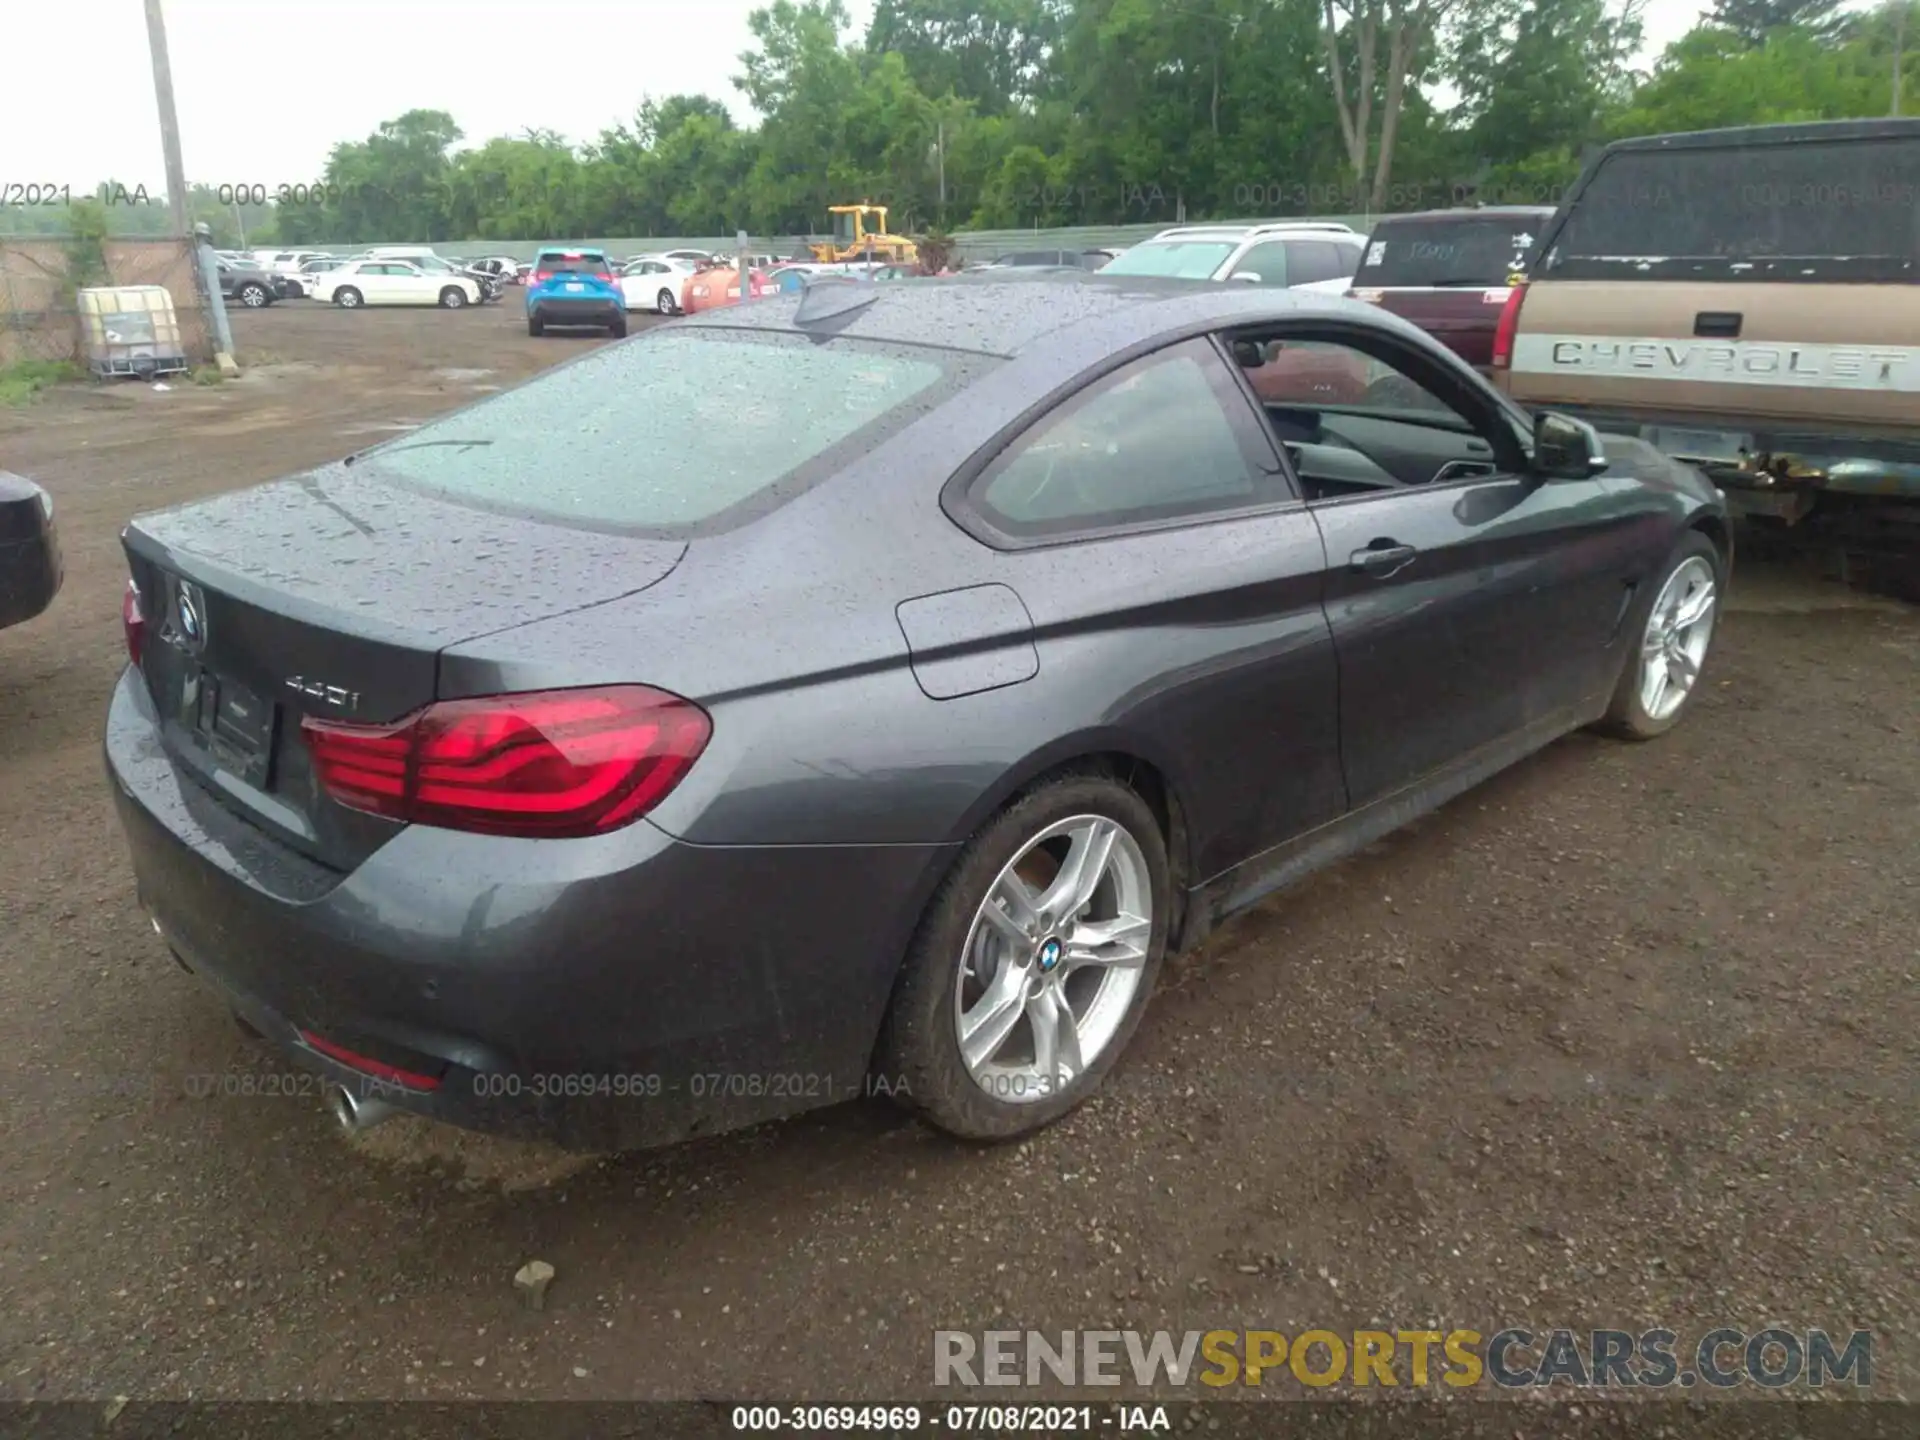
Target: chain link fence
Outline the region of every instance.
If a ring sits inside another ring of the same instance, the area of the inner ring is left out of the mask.
[[[159,285],[169,292],[178,320],[180,338],[189,358],[197,364],[211,361],[215,349],[212,323],[196,282],[193,242],[182,239],[108,239],[98,242],[99,268],[90,278],[79,273],[87,268],[80,245],[66,238],[0,238],[0,370],[25,362],[84,363],[76,294],[82,283],[112,286]]]

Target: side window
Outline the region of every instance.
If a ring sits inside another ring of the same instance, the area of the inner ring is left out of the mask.
[[[1231,348],[1253,390],[1263,401],[1272,436],[1285,449],[1304,498],[1313,503],[1425,486],[1474,482],[1512,471],[1525,462],[1522,436],[1500,412],[1483,413],[1457,396],[1436,376],[1437,391],[1420,377],[1426,373],[1417,355],[1398,358],[1398,347],[1382,339],[1378,355],[1341,341],[1285,337],[1235,338]]]
[[[1250,274],[1259,275],[1259,284],[1270,286],[1286,286],[1296,282],[1290,275],[1289,266],[1288,243],[1283,241],[1270,241],[1255,245],[1249,249],[1233,267],[1231,275]]]
[[[1208,341],[1190,341],[1136,362],[1077,395],[1025,433],[972,484],[969,498],[995,529],[1020,538],[1037,538],[1231,510],[1285,497],[1252,457],[1258,453],[1250,424],[1235,422],[1233,406],[1252,422],[1244,400]]]
[[[1352,273],[1352,269],[1343,265],[1340,250],[1335,244],[1325,241],[1296,241],[1288,243],[1288,284],[1294,286],[1340,279]]]
[[[1337,342],[1286,339],[1268,342],[1260,356],[1244,355],[1242,362],[1249,383],[1264,404],[1290,406],[1334,406],[1356,413],[1414,412],[1427,417],[1458,417],[1458,411],[1399,369],[1349,346]]]

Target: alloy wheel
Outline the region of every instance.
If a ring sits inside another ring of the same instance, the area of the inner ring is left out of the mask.
[[[1704,559],[1693,555],[1673,570],[1652,607],[1642,641],[1638,692],[1641,706],[1650,720],[1663,721],[1676,713],[1687,700],[1697,680],[1712,638],[1717,606],[1717,592],[1714,571]]]
[[[964,1064],[974,1082],[997,1100],[1030,1104],[1059,1095],[1090,1067],[1117,1033],[1139,986],[1153,931],[1153,895],[1149,868],[1138,843],[1125,827],[1104,815],[1085,814],[1057,822],[1030,839],[1001,871],[979,907],[969,930],[954,993],[954,1022]]]

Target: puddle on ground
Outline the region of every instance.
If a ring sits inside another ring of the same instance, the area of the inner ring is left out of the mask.
[[[485,380],[495,372],[491,369],[461,368],[439,368],[432,373],[436,379],[459,383]]]

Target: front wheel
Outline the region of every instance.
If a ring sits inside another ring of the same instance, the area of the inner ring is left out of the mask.
[[[335,292],[334,303],[341,308],[351,309],[360,307],[363,302],[362,294],[352,287],[343,287]]]
[[[1651,605],[1636,612],[1638,624],[1627,633],[1635,637],[1602,728],[1623,739],[1644,740],[1661,735],[1678,723],[1698,686],[1711,646],[1725,566],[1713,542],[1699,531],[1689,531],[1656,577]]]
[[[270,303],[271,297],[263,286],[250,282],[239,286],[235,297],[247,308],[261,308]]]
[[[464,308],[469,302],[467,294],[460,286],[447,286],[440,292],[439,303],[442,308],[453,309]]]
[[[663,288],[658,293],[656,299],[656,312],[662,315],[673,315],[677,307],[675,299],[671,290]]]
[[[1082,774],[1050,781],[1012,804],[974,837],[933,899],[910,948],[887,1018],[878,1056],[891,1092],[937,1127],[966,1139],[1007,1140],[1033,1133],[1072,1110],[1092,1093],[1127,1044],[1148,1002],[1165,952],[1171,883],[1165,844],[1155,815],[1137,794],[1105,775]]]

